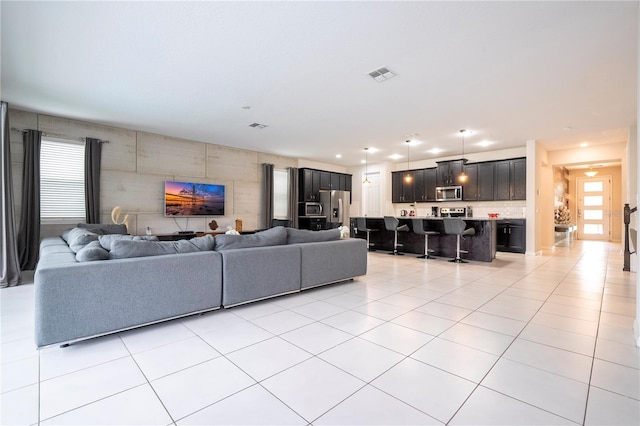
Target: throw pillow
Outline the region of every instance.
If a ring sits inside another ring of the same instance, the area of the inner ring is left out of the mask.
[[[77,227],[85,229],[100,235],[115,234],[126,234],[128,233],[126,225],[122,224],[96,224],[78,223]]]
[[[92,241],[76,253],[76,260],[79,262],[92,261],[105,260],[109,259],[109,252],[102,247],[98,241]]]
[[[220,251],[233,249],[268,246],[283,245],[287,244],[287,233],[284,227],[279,226],[263,231],[248,235],[219,235],[215,237],[215,250]]]
[[[340,239],[340,230],[336,228],[336,229],[317,231],[304,230],[292,228],[287,228],[287,244],[331,241]]]
[[[202,251],[188,240],[168,241],[154,241],[116,240],[111,244],[110,259],[116,259],[140,257],[196,252]]]
[[[100,245],[107,250],[111,250],[111,247],[114,241],[120,240],[149,241],[158,241],[158,237],[154,236],[138,236],[122,234],[108,234],[106,235],[100,235],[99,238]]]
[[[196,237],[187,241],[195,246],[201,251],[208,251],[213,250],[215,244],[215,240],[213,236],[208,234],[201,237]]]
[[[91,242],[98,240],[99,235],[90,231],[86,229],[80,228],[75,228],[69,231],[68,236],[67,242],[71,250],[76,253],[81,249]]]

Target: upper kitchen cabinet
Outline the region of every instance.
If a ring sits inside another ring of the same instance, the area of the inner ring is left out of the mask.
[[[316,201],[320,201],[320,188],[321,172],[318,170],[308,169],[300,169],[299,174],[299,197],[300,201],[311,202]]]
[[[415,181],[414,192],[415,200],[416,202],[435,201],[436,184],[437,174],[436,168],[424,169],[413,171]]]
[[[320,201],[320,191],[340,190],[345,191],[352,191],[352,176],[349,174],[338,173],[312,169],[302,168],[299,172],[299,201]]]
[[[413,202],[415,201],[414,191],[415,185],[414,186],[415,178],[414,171],[400,171],[396,172],[392,172],[392,203]],[[408,175],[412,178],[409,181],[404,178]]]
[[[511,170],[513,178],[513,182],[512,197],[513,200],[526,200],[526,158],[521,158],[519,159],[511,160]]]
[[[468,201],[489,201],[494,200],[494,171],[495,169],[494,162],[483,162],[485,163],[464,164],[464,169],[465,173],[468,177],[468,181],[464,184],[463,193],[463,200]]]
[[[461,173],[463,169],[463,166],[466,161],[465,159],[458,160],[437,162],[436,182],[437,186],[452,186],[459,185],[457,178]]]
[[[526,200],[526,158],[513,159],[494,162],[495,166],[495,200]]]

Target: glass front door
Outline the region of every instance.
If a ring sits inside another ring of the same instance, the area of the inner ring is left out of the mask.
[[[577,202],[578,232],[578,238],[585,240],[610,240],[610,204],[611,206],[610,192],[611,180],[609,176],[586,178],[577,178],[578,198]]]

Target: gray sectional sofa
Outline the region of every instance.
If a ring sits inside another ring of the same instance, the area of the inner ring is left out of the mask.
[[[339,230],[313,232],[289,228],[277,227],[251,235],[225,235],[173,242],[133,241],[131,237],[95,236],[76,231],[74,237],[81,235],[82,244],[67,243],[64,238],[44,238],[41,243],[40,259],[35,272],[35,339],[38,347],[56,344],[65,344],[172,319],[291,293],[322,285],[347,280],[367,273],[366,241],[359,239],[340,239]]]

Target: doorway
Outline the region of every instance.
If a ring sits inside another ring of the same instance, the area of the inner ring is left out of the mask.
[[[578,238],[584,240],[594,240],[611,241],[611,176],[600,176],[602,177],[582,178],[577,178],[577,200]]]
[[[363,183],[363,216],[377,217],[381,217],[380,208],[381,203],[380,200],[380,173],[378,172],[365,173],[365,178],[369,181],[368,185]]]

